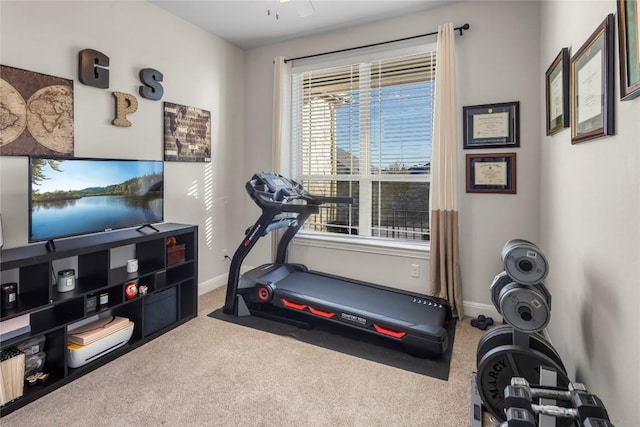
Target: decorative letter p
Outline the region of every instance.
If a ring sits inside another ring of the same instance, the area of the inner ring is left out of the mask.
[[[119,92],[112,92],[112,93],[116,99],[116,117],[111,123],[116,126],[127,127],[133,126],[131,122],[127,120],[126,116],[133,113],[137,111],[138,105],[137,98],[133,95],[127,93]]]

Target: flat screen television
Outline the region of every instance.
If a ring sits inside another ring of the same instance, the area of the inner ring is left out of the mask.
[[[60,238],[158,223],[163,221],[163,194],[164,166],[163,161],[83,158],[60,158],[31,156],[29,167],[29,242],[48,241]]]

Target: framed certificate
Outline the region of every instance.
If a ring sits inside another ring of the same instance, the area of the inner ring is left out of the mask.
[[[493,153],[489,154],[466,154],[466,193],[499,193],[516,194],[517,190],[516,185],[516,153]]]
[[[572,131],[570,141],[574,144],[601,137],[614,134],[614,33],[614,15],[610,13],[571,59],[570,71],[571,75],[571,125]]]
[[[617,0],[618,20],[619,48],[620,63],[620,96],[622,100],[630,100],[640,95],[640,0]]]
[[[545,78],[546,118],[546,134],[551,135],[561,130],[570,126],[569,115],[569,57],[568,48],[563,48],[554,60],[548,69],[545,74]]]
[[[520,147],[519,134],[519,102],[502,103],[470,106],[463,107],[464,137],[463,141],[464,149],[483,148],[516,147]]]

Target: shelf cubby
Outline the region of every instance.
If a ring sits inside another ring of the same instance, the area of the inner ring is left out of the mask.
[[[30,332],[0,342],[0,350],[17,345],[31,338],[44,336],[46,357],[42,371],[49,374],[47,381],[25,386],[22,396],[0,407],[1,417],[90,372],[192,318],[197,317],[197,254],[198,226],[165,223],[154,225],[157,229],[128,229],[56,240],[56,252],[49,252],[43,242],[21,247],[2,250],[0,261],[0,276],[2,283],[17,282],[17,299],[13,307],[3,308],[0,314],[0,321],[6,321],[15,317],[28,315]],[[103,355],[78,368],[68,367],[67,327],[79,321],[89,321],[92,317],[110,315],[125,317],[134,323],[133,333],[126,345]],[[185,261],[171,266],[167,265],[167,238],[172,236],[184,247]],[[75,269],[75,288],[65,292],[58,292],[56,276],[59,269]],[[132,281],[148,287],[147,295],[137,295],[129,300],[125,296],[125,286]],[[138,272],[128,274],[121,258],[132,253],[138,260]],[[145,321],[159,321],[152,316],[160,317],[160,327],[147,334],[144,329]],[[166,307],[175,308],[175,319],[172,313],[168,321],[164,319]],[[86,302],[95,297],[95,309],[89,309]],[[108,303],[100,304],[100,294],[108,295]],[[166,294],[169,298],[157,304],[150,304]]]
[[[178,282],[187,278],[193,277],[194,273],[194,262],[187,262],[176,266],[166,269],[166,286],[170,286]]]
[[[46,331],[65,326],[81,319],[84,317],[84,311],[83,298],[76,297],[71,299],[53,304],[44,310],[40,310],[31,314],[31,335],[36,335]]]

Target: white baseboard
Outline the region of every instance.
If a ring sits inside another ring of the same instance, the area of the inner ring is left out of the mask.
[[[221,286],[225,286],[227,282],[228,276],[227,274],[223,274],[216,277],[203,282],[199,283],[198,288],[198,296],[200,296],[214,290]]]
[[[222,286],[226,286],[228,279],[228,273],[224,273],[206,281],[202,282],[198,284],[198,296],[200,296],[216,289]],[[253,268],[250,266],[244,267],[244,265],[241,269],[241,274]]]
[[[492,317],[495,322],[502,322],[502,317],[493,305],[486,304],[469,301],[463,301],[463,308],[465,317],[470,317],[475,318],[481,314],[487,317]]]

